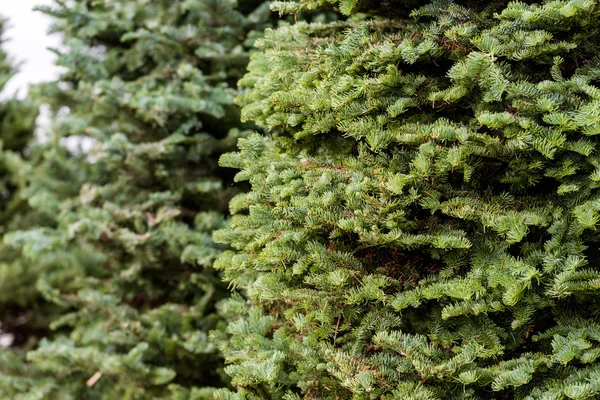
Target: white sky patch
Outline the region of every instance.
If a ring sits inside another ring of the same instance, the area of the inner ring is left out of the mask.
[[[5,50],[14,61],[19,64],[18,72],[8,83],[0,94],[0,100],[15,96],[22,99],[27,96],[29,85],[57,79],[61,69],[55,65],[56,55],[47,48],[59,47],[61,40],[60,35],[48,33],[53,19],[38,11],[33,11],[33,7],[41,5],[51,5],[53,0],[0,0],[0,16],[8,19],[8,25],[4,37],[7,41],[3,45]],[[50,127],[50,112],[47,105],[42,105],[37,123],[36,137],[43,142],[47,136],[47,131]]]
[[[18,74],[9,81],[2,93],[2,97],[10,97],[17,92],[19,98],[25,98],[29,84],[55,80],[58,76],[60,69],[54,65],[55,55],[47,49],[51,47],[58,47],[60,42],[60,35],[48,35],[52,19],[41,12],[31,10],[36,5],[51,5],[53,0],[0,0],[0,15],[10,20],[5,36],[8,40],[4,45],[5,51],[16,61],[21,63]]]

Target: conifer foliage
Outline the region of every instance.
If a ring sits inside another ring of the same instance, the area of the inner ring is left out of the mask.
[[[66,68],[58,82],[41,86],[36,92],[55,109],[57,116],[45,159],[49,172],[56,163],[77,177],[67,183],[77,185],[75,196],[56,196],[60,188],[37,178],[29,192],[58,219],[53,227],[14,231],[6,241],[26,253],[29,263],[54,260],[39,276],[37,287],[46,298],[64,310],[51,326],[53,330],[27,356],[28,364],[14,368],[12,386],[28,398],[92,399],[211,398],[213,388],[226,384],[221,358],[214,343],[208,339],[208,331],[219,327],[223,320],[215,311],[215,303],[230,293],[211,265],[224,248],[211,240],[212,229],[225,227],[228,200],[239,189],[231,187],[233,173],[216,165],[220,154],[234,149],[237,138],[248,134],[234,103],[236,81],[245,73],[253,30],[260,30],[271,14],[267,3],[260,1],[189,0],[59,1],[40,10],[55,18],[53,30],[64,36],[64,47],[58,50],[58,64]],[[71,276],[71,281],[56,281],[55,276]],[[78,149],[78,144],[91,145],[91,151]]]
[[[236,391],[218,390],[217,399],[303,398],[328,399],[586,399],[600,396],[600,334],[599,305],[600,141],[600,2],[594,0],[496,1],[406,1],[306,0],[273,3],[282,14],[333,8],[349,16],[345,22],[291,24],[266,32],[241,84],[248,89],[242,98],[244,119],[270,129],[270,134],[241,138],[238,152],[221,157],[222,165],[239,169],[237,181],[250,181],[252,190],[231,200],[232,226],[216,233],[216,240],[233,246],[215,263],[230,283],[246,291],[249,300],[235,298],[222,306],[232,319],[225,334],[219,334]]]
[[[38,114],[37,108],[31,101],[15,99],[12,93],[6,93],[5,86],[17,71],[14,60],[0,48],[0,91],[2,95],[0,102],[0,238],[12,230],[19,229],[40,222],[27,206],[27,202],[24,196],[31,167],[31,149],[29,145],[34,133],[35,120]],[[22,339],[19,330],[26,313],[32,308],[37,296],[29,286],[36,277],[20,257],[20,253],[8,245],[2,244],[0,239],[0,331],[15,341]],[[6,22],[0,15],[0,45],[4,44]]]

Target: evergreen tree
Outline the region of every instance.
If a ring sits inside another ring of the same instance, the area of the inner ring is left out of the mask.
[[[34,139],[35,122],[38,114],[38,106],[32,100],[18,100],[10,93],[6,93],[5,86],[17,71],[14,61],[0,48],[0,91],[4,91],[0,103],[0,238],[7,239],[19,230],[37,228],[42,229],[54,226],[56,221],[42,192],[31,192],[31,182],[38,178],[48,186],[54,181],[52,174],[59,170],[49,165],[41,165],[44,153]],[[31,370],[22,367],[26,351],[34,346],[37,339],[48,332],[48,324],[61,310],[44,299],[36,288],[36,281],[47,266],[53,264],[42,258],[33,264],[25,256],[26,250],[15,249],[9,242],[0,240],[0,331],[3,347],[0,352],[0,398],[13,399],[15,392],[26,388]],[[4,44],[6,20],[0,18],[0,45]],[[69,277],[64,279],[56,274],[50,277],[55,284],[67,281]],[[45,203],[45,210],[39,209],[36,204]],[[56,191],[56,196],[60,195],[61,191]],[[32,398],[36,398],[34,393],[30,393]]]
[[[240,139],[239,151],[222,157],[221,165],[239,169],[237,181],[249,181],[253,191],[233,198],[231,227],[217,232],[216,240],[233,246],[215,263],[232,285],[244,290],[249,300],[237,296],[221,306],[232,318],[226,333],[217,333],[237,392],[219,389],[217,399],[579,399],[600,397],[599,243],[600,203],[600,88],[600,2],[593,0],[498,1],[440,0],[427,1],[307,0],[273,3],[282,14],[330,8],[350,16],[345,22],[319,23],[298,22],[266,32],[240,85],[248,88],[242,98],[243,118],[269,129],[269,134]]]
[[[34,178],[29,191],[43,210],[55,213],[55,226],[13,232],[4,240],[24,252],[30,264],[53,260],[38,277],[37,289],[64,311],[51,325],[53,330],[27,356],[27,364],[11,361],[10,373],[5,378],[6,396],[46,399],[146,399],[150,398],[197,399],[212,398],[213,388],[228,384],[217,347],[208,337],[208,331],[224,324],[214,305],[230,293],[211,265],[225,247],[212,242],[212,229],[226,227],[227,203],[239,189],[231,185],[233,173],[216,165],[221,153],[233,150],[238,137],[248,135],[249,125],[240,124],[240,111],[234,103],[236,83],[246,70],[249,48],[271,14],[267,3],[261,0],[238,2],[234,0],[142,0],[97,2],[56,0],[54,6],[39,9],[57,19],[52,30],[64,35],[64,50],[57,50],[58,64],[66,68],[58,82],[38,87],[39,98],[50,103],[56,112],[55,125],[43,162],[49,172],[53,166],[77,177],[62,183],[77,187],[75,196],[64,196],[57,173],[50,181]],[[70,281],[57,281],[54,276],[71,277]]]
[[[26,189],[28,175],[31,171],[31,145],[38,109],[32,101],[14,99],[11,94],[4,91],[0,103],[0,237],[13,230],[21,229],[39,221],[38,215],[32,213],[23,194]],[[27,335],[20,331],[28,317],[28,310],[34,306],[36,294],[29,286],[34,276],[33,269],[21,262],[20,253],[9,246],[2,244],[0,239],[0,331],[17,343],[25,339]],[[13,61],[0,47],[0,92],[17,71]],[[4,43],[4,32],[7,22],[0,17],[0,46]]]

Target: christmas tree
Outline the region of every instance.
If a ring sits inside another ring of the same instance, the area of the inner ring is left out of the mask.
[[[10,231],[27,227],[34,223],[41,223],[39,216],[32,212],[24,195],[28,182],[28,175],[31,171],[32,155],[31,143],[33,138],[35,123],[38,112],[36,105],[32,101],[15,99],[13,93],[6,93],[5,86],[17,71],[15,61],[0,48],[0,90],[2,97],[0,104],[0,236],[4,236]],[[23,264],[19,252],[4,244],[0,241],[0,329],[5,339],[13,343],[26,340],[22,327],[27,318],[28,310],[35,306],[37,294],[27,286],[35,277],[35,269]],[[8,22],[0,17],[0,46],[5,42],[5,28]]]
[[[12,247],[9,238],[19,230],[37,228],[42,229],[54,226],[56,221],[47,204],[44,210],[38,208],[31,189],[32,182],[37,179],[50,186],[53,180],[51,171],[42,166],[43,151],[36,143],[34,136],[35,124],[38,113],[38,105],[29,99],[21,100],[15,98],[14,93],[7,93],[5,86],[17,72],[17,62],[0,48],[0,90],[2,98],[0,102],[0,346],[0,397],[13,399],[16,392],[27,387],[30,371],[23,363],[26,351],[34,346],[38,338],[46,335],[52,318],[60,314],[62,310],[44,299],[36,287],[36,282],[49,264],[47,260],[41,259],[35,263],[30,262],[25,255],[27,251]],[[9,23],[0,17],[0,46],[6,41],[5,28]],[[57,284],[66,280],[54,275],[51,280]],[[40,192],[37,197],[41,200],[44,195]],[[35,393],[28,393],[35,399]],[[57,197],[62,192],[56,191]]]
[[[225,248],[211,239],[212,230],[225,227],[229,199],[242,188],[232,186],[233,171],[217,166],[220,154],[234,150],[237,139],[249,135],[251,125],[240,123],[240,110],[234,103],[236,83],[246,70],[249,48],[272,15],[265,1],[180,0],[101,2],[55,0],[54,5],[39,9],[56,19],[52,30],[64,36],[64,46],[54,50],[64,71],[58,81],[37,87],[35,97],[50,104],[56,114],[53,129],[43,152],[41,172],[51,175],[51,179],[32,178],[29,200],[56,217],[55,225],[13,231],[4,241],[24,253],[28,263],[47,265],[37,277],[37,290],[62,312],[50,325],[52,329],[27,356],[26,364],[12,358],[4,363],[5,396],[47,399],[142,399],[151,398],[198,399],[211,398],[215,387],[226,386],[228,379],[222,371],[222,357],[207,332],[224,324],[214,305],[231,292],[211,265]]]
[[[498,1],[430,1],[309,0],[272,3],[283,14],[328,9],[347,15],[347,20],[327,23],[296,22],[266,32],[240,85],[247,88],[241,99],[244,119],[270,130],[240,140],[238,152],[221,157],[221,165],[238,169],[237,181],[249,181],[253,189],[231,200],[232,226],[215,233],[216,241],[233,246],[214,264],[247,298],[237,296],[220,306],[230,319],[226,332],[213,333],[229,364],[226,370],[238,390],[219,389],[217,399],[579,399],[600,397],[599,243],[600,203],[599,117],[600,111],[600,2],[592,0]]]

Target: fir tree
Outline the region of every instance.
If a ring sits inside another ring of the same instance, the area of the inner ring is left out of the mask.
[[[8,239],[18,230],[38,228],[42,229],[54,226],[55,218],[49,210],[50,206],[41,192],[36,194],[30,191],[32,181],[39,177],[49,186],[53,180],[51,174],[57,170],[47,169],[50,165],[41,166],[43,151],[37,146],[34,137],[35,122],[38,114],[38,106],[32,100],[17,100],[12,93],[6,93],[5,86],[17,71],[14,60],[0,48],[0,91],[4,90],[0,104],[0,236],[4,241],[0,240],[0,331],[2,335],[2,351],[0,351],[0,398],[13,399],[16,392],[25,390],[32,398],[42,398],[26,390],[29,380],[30,368],[24,367],[24,359],[26,351],[34,346],[38,338],[47,334],[50,321],[62,311],[53,304],[47,302],[36,288],[36,281],[49,263],[43,258],[32,264],[26,257],[27,250],[22,251],[13,247]],[[5,42],[4,28],[7,24],[6,20],[0,18],[0,45]],[[40,203],[45,202],[45,212],[36,206],[36,196]],[[51,280],[57,284],[66,280],[54,275]]]
[[[12,230],[25,228],[35,223],[40,223],[39,217],[28,208],[24,192],[27,187],[28,175],[31,171],[31,145],[38,110],[34,103],[28,100],[18,100],[4,90],[0,104],[0,236],[3,236]],[[12,338],[14,344],[24,340],[29,336],[21,332],[29,310],[35,306],[37,294],[29,286],[35,278],[34,269],[23,263],[19,252],[6,245],[0,243],[0,328],[2,333]],[[14,61],[0,47],[0,92],[17,71]],[[5,27],[8,22],[0,17],[0,46],[5,42]]]
[[[226,333],[217,333],[237,392],[218,390],[217,399],[494,399],[579,399],[600,397],[599,243],[600,203],[599,195],[600,71],[600,2],[592,0],[500,1],[492,2],[435,0],[431,2],[332,0],[274,2],[273,8],[287,14],[329,8],[349,15],[348,21],[325,23],[299,22],[266,32],[240,85],[248,88],[242,98],[243,118],[269,129],[269,134],[240,139],[239,151],[222,157],[222,165],[239,169],[237,181],[250,181],[252,192],[237,195],[231,202],[232,226],[216,233],[216,240],[233,246],[215,264],[248,298],[232,298],[221,307],[232,318]]]
[[[39,275],[37,287],[47,299],[63,309],[62,316],[52,321],[52,331],[28,355],[26,365],[12,360],[10,376],[6,377],[8,396],[27,395],[31,398],[142,399],[150,398],[197,399],[212,398],[213,388],[225,385],[228,379],[222,372],[222,358],[207,333],[223,324],[214,305],[230,293],[211,265],[225,247],[212,241],[212,230],[226,226],[227,205],[231,196],[241,189],[231,186],[233,173],[216,165],[221,153],[233,150],[238,137],[247,136],[249,125],[240,124],[240,111],[234,103],[236,83],[246,70],[249,48],[271,14],[266,1],[183,0],[90,2],[57,0],[53,6],[40,9],[57,19],[52,30],[64,35],[65,50],[55,50],[65,71],[58,82],[38,87],[38,96],[56,110],[56,121],[44,160],[46,170],[58,165],[67,173],[81,174],[71,182],[78,187],[74,196],[56,195],[65,191],[43,179],[34,179],[29,190],[41,204],[43,195],[53,200],[40,206],[58,218],[54,227],[22,230],[11,234],[5,241],[25,252],[28,261],[34,263],[51,258],[53,262]],[[72,276],[70,282],[57,282],[54,276]],[[91,151],[72,148],[91,144]],[[72,261],[78,252],[83,260]]]

